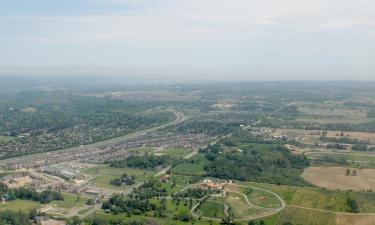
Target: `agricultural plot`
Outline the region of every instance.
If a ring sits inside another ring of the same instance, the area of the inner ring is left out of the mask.
[[[350,190],[364,191],[371,190],[375,187],[375,169],[358,169],[355,175],[347,174],[347,168],[343,167],[309,167],[303,172],[302,176],[306,181],[317,186],[329,189]]]

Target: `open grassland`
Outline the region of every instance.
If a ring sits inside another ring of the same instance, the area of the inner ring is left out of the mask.
[[[6,143],[13,140],[14,138],[8,136],[4,136],[0,135],[0,143]]]
[[[208,160],[205,158],[204,154],[197,154],[190,159],[185,162],[178,165],[172,169],[172,172],[176,174],[187,175],[203,175],[205,174],[204,167],[208,164]]]
[[[242,187],[241,190],[241,192],[247,195],[249,201],[253,204],[257,206],[268,208],[279,208],[282,206],[280,201],[277,197],[272,194],[261,190],[249,188]]]
[[[125,173],[128,175],[134,175],[136,178],[136,183],[144,181],[155,173],[154,171],[140,170],[136,169],[124,168],[114,168],[107,166],[101,166],[97,167],[93,167],[86,170],[82,171],[83,173],[88,174],[94,176],[94,183],[97,187],[115,190],[124,190],[132,187],[128,186],[124,187],[125,186],[118,187],[114,185],[110,184],[110,181],[114,179],[119,178]]]
[[[317,186],[329,189],[337,190],[335,189],[344,190],[352,190],[363,191],[372,190],[375,186],[375,169],[357,169],[357,176],[346,175],[346,167],[309,167],[303,172],[302,177],[308,182]]]
[[[108,214],[101,212],[97,212],[94,216],[101,218],[104,218],[109,220],[126,222],[135,221],[143,222],[147,222],[147,224],[152,224],[173,225],[191,225],[193,221],[185,222],[184,222],[167,218],[157,218],[153,217],[141,216],[133,215],[132,217],[128,217],[125,215],[118,215]],[[194,221],[194,225],[219,225],[219,222],[211,221],[197,220],[199,221]]]
[[[221,219],[225,217],[224,211],[224,207],[221,203],[210,201],[206,201],[208,202],[204,202],[197,211],[198,211],[197,214],[203,217],[216,218]]]
[[[26,200],[15,200],[13,201],[9,201],[5,203],[0,204],[0,211],[10,210],[12,211],[16,211],[18,212],[20,210],[25,212],[35,208],[36,209],[41,208],[42,205],[38,202]]]
[[[349,192],[330,190],[318,188],[302,187],[287,186],[281,185],[277,185],[258,183],[248,183],[244,182],[243,185],[249,185],[271,191],[279,195],[288,205],[311,208],[318,209],[327,210],[335,212],[348,212],[347,198],[350,197],[356,200],[359,206],[360,212],[365,213],[375,213],[375,193],[371,192]]]
[[[369,153],[359,152],[344,153],[328,152],[309,152],[305,154],[312,160],[312,166],[338,167],[342,166],[343,167],[368,168],[375,168],[375,155],[373,152]]]
[[[231,192],[228,192],[225,198],[225,202],[229,207],[229,213],[233,215],[235,219],[249,219],[254,218],[258,216],[264,215],[269,211],[267,210],[258,208],[250,206],[246,201],[244,197],[240,194]]]
[[[317,211],[304,209],[300,209],[291,207],[288,207],[282,211],[277,220],[277,225],[283,225],[287,223],[291,223],[297,225],[336,225],[336,215],[333,213]]]
[[[51,205],[54,207],[62,208],[67,209],[75,207],[80,207],[84,206],[88,198],[83,196],[69,194],[67,193],[62,193],[64,200],[62,201],[55,201],[51,202]]]

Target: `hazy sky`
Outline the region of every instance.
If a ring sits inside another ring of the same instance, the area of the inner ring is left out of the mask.
[[[140,74],[154,76],[162,74],[184,77],[220,76],[228,78],[249,79],[375,79],[375,0],[370,0],[1,0],[0,7],[0,74],[10,73],[85,74],[96,73],[105,74],[107,70],[114,74]]]

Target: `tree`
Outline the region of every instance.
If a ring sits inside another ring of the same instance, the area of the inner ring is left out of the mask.
[[[72,218],[68,219],[67,224],[68,225],[80,225],[81,223],[80,218],[77,216],[73,216]]]
[[[351,172],[349,168],[347,168],[346,171],[345,175],[348,176],[352,173]]]

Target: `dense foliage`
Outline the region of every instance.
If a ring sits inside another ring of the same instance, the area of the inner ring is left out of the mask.
[[[120,168],[131,167],[129,168],[148,169],[153,169],[157,167],[166,165],[170,161],[170,157],[166,156],[158,156],[146,154],[147,155],[141,156],[133,156],[123,160],[113,161],[109,163],[111,167]]]
[[[280,184],[304,185],[304,181],[299,176],[302,172],[309,164],[308,159],[304,156],[294,155],[287,149],[283,146],[278,144],[271,144],[267,142],[256,143],[254,138],[245,132],[238,132],[227,140],[222,143],[230,142],[238,147],[228,146],[222,146],[218,144],[208,146],[208,147],[202,150],[206,157],[211,163],[204,168],[209,176],[217,177],[223,179],[244,180]],[[228,150],[232,148],[236,148],[233,150]]]

